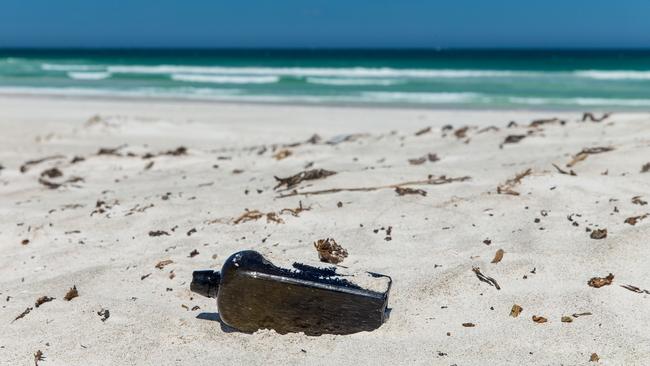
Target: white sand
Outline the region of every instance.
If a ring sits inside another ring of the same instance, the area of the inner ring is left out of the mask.
[[[580,113],[451,111],[238,105],[179,102],[115,101],[6,97],[0,99],[0,246],[0,365],[30,365],[37,349],[47,357],[40,365],[176,365],[283,364],[564,365],[588,364],[591,353],[598,353],[602,365],[647,365],[650,361],[650,295],[635,293],[618,286],[629,284],[650,290],[650,216],[633,226],[624,223],[625,218],[650,212],[650,205],[632,204],[634,195],[650,201],[650,173],[639,173],[643,164],[650,162],[650,115],[616,114],[602,123],[579,123]],[[224,331],[216,320],[216,302],[188,292],[192,270],[219,267],[232,252],[248,248],[291,260],[317,259],[312,242],[327,237],[334,237],[350,254],[342,265],[391,275],[394,281],[389,302],[391,319],[376,331],[345,336],[308,337],[301,334],[279,335],[269,330],[250,334]],[[428,195],[398,196],[393,189],[276,198],[274,175],[283,177],[299,172],[307,163],[339,173],[330,177],[301,184],[299,190],[377,186],[426,179],[428,175],[453,177],[470,176],[472,180],[441,185],[419,185]],[[316,132],[325,140],[341,134],[365,133],[354,142],[291,146],[292,155],[279,161],[272,158],[274,147],[306,140]],[[297,207],[300,202],[311,209],[296,217],[283,213],[281,225],[263,219],[234,225],[231,221],[248,209],[268,212]],[[144,158],[94,155],[102,147],[112,148],[125,144],[120,153],[154,153],[187,146],[188,155]],[[551,164],[563,167],[581,148],[611,145],[613,151],[589,156],[572,168],[578,176],[560,175]],[[78,175],[83,181],[52,190],[37,182],[41,172],[56,165],[65,175],[47,180],[57,183]],[[496,186],[528,168],[533,172],[513,188],[520,196],[496,194]],[[525,127],[532,119],[558,116],[567,120],[566,125],[551,124],[536,128]],[[614,284],[597,289],[587,286],[589,278],[614,273]],[[66,157],[32,166],[25,174],[18,170],[25,161],[58,154]],[[56,298],[12,323],[13,319],[45,294]],[[440,131],[445,123],[457,128],[471,126],[465,139]],[[499,281],[500,291],[477,279],[472,266]],[[412,165],[406,160],[437,153],[441,161]],[[608,228],[607,239],[593,240],[585,228]],[[499,148],[506,135],[531,134],[522,141]],[[62,300],[67,290],[75,284],[80,296],[69,302]],[[562,324],[560,317],[583,312],[593,313]],[[525,309],[518,318],[508,316],[514,303]],[[506,251],[500,264],[490,263],[497,249]],[[92,215],[98,200],[106,202],[105,212]],[[170,236],[149,237],[151,230],[166,230]],[[103,323],[97,312],[109,308],[111,316]],[[385,241],[386,232],[373,230],[392,226],[391,241]],[[166,258],[174,261],[161,270],[153,266]],[[546,316],[548,323],[533,323],[532,315]],[[413,133],[429,125],[432,131],[417,137]],[[74,155],[86,157],[85,161],[69,164]],[[500,129],[478,132],[491,124]],[[520,127],[504,128],[513,119]],[[195,248],[200,254],[188,257]]]

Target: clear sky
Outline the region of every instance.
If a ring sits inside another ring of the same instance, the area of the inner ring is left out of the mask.
[[[407,48],[466,47],[567,47],[606,48],[617,47],[650,48],[650,0],[377,0],[82,0],[0,0],[0,47],[324,47],[403,47]]]

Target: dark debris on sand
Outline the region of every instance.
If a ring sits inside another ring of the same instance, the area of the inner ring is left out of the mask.
[[[293,188],[302,182],[307,180],[311,180],[322,179],[330,176],[336,174],[336,172],[323,169],[314,169],[302,171],[289,177],[281,178],[274,176],[274,177],[278,183],[273,189],[277,189],[285,185],[287,189]]]
[[[329,263],[333,264],[337,264],[341,262],[348,256],[348,252],[333,239],[331,238],[327,238],[325,239],[321,239],[314,242],[314,246],[318,253],[319,259],[320,261]]]

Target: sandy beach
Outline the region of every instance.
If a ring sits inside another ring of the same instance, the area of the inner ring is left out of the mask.
[[[39,350],[45,359],[39,365],[215,365],[219,364],[390,365],[642,365],[650,363],[650,273],[648,258],[650,223],[650,113],[621,113],[584,119],[582,112],[447,110],[296,106],[161,101],[4,96],[0,98],[0,310],[0,365],[29,365]],[[230,330],[219,322],[215,301],[189,292],[192,270],[219,269],[228,255],[247,248],[288,261],[317,261],[313,241],[333,237],[350,255],[340,264],[355,270],[391,275],[390,319],[376,331],[343,336],[280,335],[267,329],[250,335]],[[337,174],[276,189],[276,177],[288,177],[309,169],[326,169]],[[247,211],[258,211],[256,218],[239,220]],[[74,285],[79,296],[64,299]]]

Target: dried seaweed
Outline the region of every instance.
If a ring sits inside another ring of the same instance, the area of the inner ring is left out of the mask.
[[[20,166],[20,171],[21,173],[25,173],[34,165],[36,165],[47,161],[59,159],[63,159],[66,157],[63,155],[52,155],[54,156],[50,156],[39,159],[31,160],[27,161]]]
[[[425,180],[404,182],[402,183],[379,186],[351,188],[335,188],[323,190],[311,191],[295,191],[277,196],[278,198],[282,198],[300,195],[308,196],[309,195],[332,194],[346,191],[351,192],[366,192],[384,189],[393,189],[400,187],[414,185],[437,185],[446,184],[454,182],[462,182],[472,179],[468,176],[458,177],[447,177],[443,175],[438,177],[430,176]]]
[[[314,246],[318,253],[319,259],[320,261],[329,263],[333,264],[337,264],[341,262],[348,256],[348,252],[333,239],[331,238],[327,238],[325,239],[321,239],[314,242]]]
[[[500,286],[498,284],[496,280],[490,277],[486,276],[481,272],[479,267],[473,267],[472,269],[475,274],[480,281],[487,283],[492,286],[496,288],[498,290],[500,290]]]
[[[293,188],[302,182],[307,180],[311,180],[322,179],[332,175],[336,174],[336,172],[323,169],[313,169],[300,172],[294,175],[285,178],[273,177],[279,182],[273,189],[277,189],[285,185],[287,189]]]
[[[188,257],[192,258],[198,255],[199,255],[199,251],[196,249],[195,249],[190,252]]]
[[[246,209],[245,212],[232,222],[235,224],[243,223],[244,222],[257,220],[265,215],[261,212],[257,210],[250,210]]]
[[[531,174],[533,169],[529,168],[522,172],[517,174],[514,178],[509,179],[504,183],[497,187],[497,193],[500,194],[519,195],[519,192],[515,191],[514,187],[520,184],[523,178]]]
[[[266,214],[267,223],[270,222],[274,222],[279,224],[284,222],[278,215],[278,214],[274,212],[270,212]]]
[[[596,354],[598,353],[592,353],[590,356],[590,360],[588,361],[593,362],[599,362],[599,358],[600,359],[598,355]]]
[[[34,309],[31,307],[27,307],[22,313],[15,317],[15,318],[12,322],[12,323],[24,317],[32,311]]]
[[[600,122],[610,117],[611,116],[611,112],[605,113],[600,117],[596,117],[593,113],[589,112],[584,112],[586,113],[583,113],[581,121],[583,122],[587,121]]]
[[[593,314],[590,312],[583,312],[581,313],[575,313],[571,315],[575,318],[577,318],[583,316],[589,316]]]
[[[650,162],[649,162],[645,164],[644,164],[641,169],[641,173],[645,173],[650,172]]]
[[[648,202],[642,199],[641,196],[634,196],[633,198],[632,196],[631,203],[634,204],[641,205],[641,206],[649,204],[648,203]]]
[[[100,316],[101,316],[101,321],[104,322],[110,317],[110,311],[107,309],[102,309],[96,313]]]
[[[614,150],[614,147],[594,147],[590,148],[583,148],[579,153],[574,156],[570,162],[565,165],[568,167],[572,167],[581,161],[585,160],[589,155],[598,154]]]
[[[288,213],[292,215],[293,216],[298,217],[301,212],[310,210],[312,206],[307,207],[303,207],[302,203],[303,202],[299,201],[299,205],[298,207],[293,209],[289,208],[285,208],[279,211],[280,214]]]
[[[569,323],[573,322],[573,318],[569,316],[562,316],[561,318],[561,322],[565,323]]]
[[[44,361],[45,359],[45,357],[42,351],[41,350],[37,350],[34,355],[34,358],[35,366],[38,366],[39,361]]]
[[[45,179],[41,177],[38,181],[41,184],[51,189],[57,189],[63,186],[70,184],[84,181],[84,179],[80,177],[72,177],[68,179],[63,182],[59,183],[52,182]]]
[[[538,316],[534,315],[533,314],[532,319],[535,323],[541,324],[542,323],[546,323],[548,321],[547,318],[546,318],[542,316]]]
[[[465,138],[468,130],[469,130],[469,126],[465,126],[454,131],[454,135],[459,139]]]
[[[431,131],[431,127],[427,127],[420,130],[415,133],[415,136],[420,136],[424,134],[432,132]]]
[[[642,220],[648,217],[650,215],[648,214],[647,213],[642,215],[629,217],[624,220],[624,223],[626,223],[630,225],[636,225],[637,222]]]
[[[422,157],[418,158],[408,159],[409,164],[414,165],[420,165],[426,162],[427,158],[425,157]]]
[[[475,327],[475,324],[470,322],[465,322],[467,323],[462,323],[462,326],[465,327]]]
[[[590,235],[591,240],[592,239],[596,239],[597,240],[606,238],[608,233],[606,228],[602,229],[597,229],[592,231]]]
[[[588,285],[591,287],[598,288],[609,285],[613,282],[614,276],[611,272],[608,276],[604,277],[595,277],[591,278],[588,282]]]
[[[552,164],[560,174],[570,175],[573,176],[577,176],[577,175],[573,170],[569,170],[568,172],[562,169],[558,166],[556,164]]]
[[[565,121],[560,119],[556,117],[555,118],[545,119],[540,119],[532,121],[529,125],[529,127],[538,127],[547,124],[557,123],[564,124],[567,122]]]
[[[58,168],[54,167],[53,168],[47,169],[42,172],[41,172],[40,176],[42,177],[53,178],[61,177],[63,174]]]
[[[500,145],[501,147],[506,144],[514,144],[519,142],[528,136],[524,135],[508,135]]]
[[[504,255],[504,250],[500,249],[499,248],[496,252],[494,257],[491,263],[499,263],[502,259]]]
[[[76,285],[73,285],[73,287],[69,289],[64,298],[65,301],[70,301],[75,298],[79,296],[78,290],[76,289]]]
[[[510,316],[515,318],[518,317],[523,310],[523,309],[520,305],[514,304],[511,309]]]
[[[164,267],[170,264],[174,263],[173,260],[169,259],[165,260],[163,260],[158,262],[155,266],[155,268],[160,269],[162,270]]]
[[[416,189],[405,187],[397,187],[396,186],[395,191],[399,196],[409,195],[413,195],[413,194],[417,195],[426,196],[427,192],[421,189]]]
[[[164,235],[166,236],[170,236],[171,235],[167,232],[162,230],[155,230],[153,231],[149,231],[148,235],[151,237],[156,237]]]
[[[55,299],[52,297],[46,296],[42,296],[38,298],[35,303],[35,307],[37,308],[43,304],[51,301]]]
[[[633,292],[638,293],[650,294],[650,291],[648,290],[642,289],[638,287],[631,285],[619,285],[622,287],[628,290]]]
[[[272,157],[277,160],[282,160],[292,155],[292,151],[288,149],[282,149],[278,151]]]

